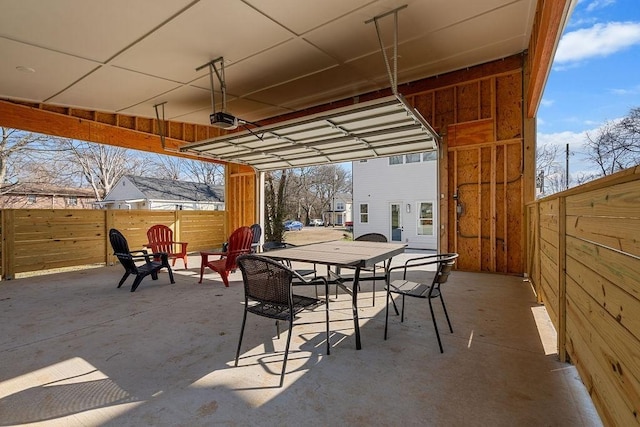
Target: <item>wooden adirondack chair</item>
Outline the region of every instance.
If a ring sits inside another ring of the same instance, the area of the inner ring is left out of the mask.
[[[175,266],[176,258],[181,258],[183,261],[185,269],[187,268],[187,242],[177,242],[173,240],[173,231],[168,226],[159,224],[151,227],[147,232],[148,242],[146,246],[150,248],[152,252],[156,253],[160,252],[167,253],[169,259],[172,259],[172,266]]]
[[[141,282],[146,276],[151,275],[153,280],[158,280],[158,271],[163,268],[167,269],[171,284],[175,283],[171,268],[168,263],[167,253],[155,253],[149,254],[146,250],[134,251],[130,251],[128,245],[126,238],[116,229],[109,230],[109,237],[114,253],[124,268],[125,272],[118,285],[119,289],[130,274],[134,274],[135,278],[131,288],[131,292],[135,292]]]
[[[207,267],[220,274],[226,287],[229,287],[228,277],[229,273],[237,268],[236,259],[239,255],[251,253],[252,237],[252,232],[250,228],[245,226],[237,229],[230,235],[226,252],[218,253],[213,253],[201,252],[202,256],[202,260],[199,283],[202,283],[204,268]],[[210,255],[219,257],[219,259],[211,260],[207,259]]]

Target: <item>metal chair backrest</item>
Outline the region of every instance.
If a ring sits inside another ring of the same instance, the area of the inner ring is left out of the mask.
[[[274,306],[274,313],[282,314],[282,309],[292,309],[293,305],[292,288],[292,281],[295,274],[291,269],[281,263],[262,256],[251,254],[241,256],[237,260],[238,266],[242,272],[245,292],[245,296],[248,301],[254,301],[267,304]],[[268,317],[271,317],[268,310],[262,309],[258,314]],[[248,306],[247,310],[252,311]]]
[[[388,242],[388,241],[387,237],[382,234],[378,233],[366,233],[368,234],[361,235],[354,239],[356,241],[381,242]]]
[[[440,286],[444,283],[446,283],[456,261],[459,255],[456,253],[448,253],[444,254],[437,254],[434,258],[433,262],[437,263],[436,273],[435,273],[432,284],[429,290],[429,297],[431,298],[440,294]]]
[[[262,229],[260,225],[261,224],[255,224],[251,225],[250,228],[253,234],[252,243],[255,244],[259,243],[262,233]]]
[[[451,253],[449,254],[442,254],[438,256],[438,268],[436,276],[434,278],[434,283],[442,284],[446,282],[455,264],[459,254]]]

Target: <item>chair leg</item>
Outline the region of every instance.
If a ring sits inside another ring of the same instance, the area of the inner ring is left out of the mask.
[[[283,363],[279,387],[283,386],[285,371],[286,373],[286,367],[291,338],[293,327],[293,318],[291,318],[289,324],[289,329],[288,334]]]
[[[440,299],[442,304],[446,319],[448,323],[449,328],[451,333],[453,333],[453,331],[452,327],[444,301],[442,295],[442,293],[440,293]]]
[[[384,335],[384,339],[387,340],[388,321],[389,313],[389,305],[390,293],[387,286],[386,299],[385,322]],[[394,302],[394,306],[395,308],[395,304]],[[393,301],[392,297],[391,300]]]
[[[240,336],[237,349],[234,366],[238,367],[238,361],[241,348],[241,344],[243,339],[243,335],[245,327],[246,322],[247,314],[246,308],[245,307],[242,324]]]
[[[221,277],[225,286],[225,287],[229,287],[229,285],[228,276],[229,272],[225,270],[226,271],[220,272]]]
[[[375,283],[376,281],[374,277],[372,288],[373,288],[372,293],[373,299],[372,306],[375,307],[375,290],[376,288]],[[374,276],[375,274],[375,266],[374,268]]]
[[[129,272],[125,272],[125,273],[121,279],[117,287],[118,288],[120,288],[123,284],[130,274]]]
[[[135,292],[135,291],[140,284],[145,275],[137,275],[131,288],[131,292]]]
[[[441,353],[443,353],[443,347],[441,341],[437,324],[433,308],[431,300],[431,298],[428,298],[429,302],[429,306],[436,335],[440,350]]]
[[[402,301],[401,316],[401,322],[404,322],[405,303],[405,296],[403,293],[402,297]]]
[[[166,268],[167,267],[168,274],[170,279],[170,283],[173,284],[175,283],[173,272],[171,268],[167,264]]]
[[[326,331],[327,351],[327,355],[330,355],[330,326],[329,311],[328,282],[325,282],[325,307],[326,327]]]
[[[204,270],[205,267],[204,262],[201,264],[200,271],[200,278],[198,283],[202,283],[203,276]]]

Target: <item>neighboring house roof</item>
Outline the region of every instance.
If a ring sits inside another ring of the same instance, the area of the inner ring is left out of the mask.
[[[344,202],[350,203],[352,200],[352,195],[349,193],[337,193],[336,192],[335,199],[340,200]]]
[[[96,198],[92,189],[67,187],[59,186],[46,183],[21,182],[16,184],[5,184],[0,187],[0,194],[23,195],[34,195],[49,196],[53,195],[58,196],[70,196],[90,198]]]
[[[208,184],[157,178],[153,177],[145,177],[129,175],[124,176],[135,185],[138,190],[144,194],[145,198],[152,200],[182,200],[204,202],[224,202],[224,186],[212,186]]]

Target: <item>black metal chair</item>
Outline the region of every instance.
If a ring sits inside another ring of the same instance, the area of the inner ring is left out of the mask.
[[[285,373],[292,332],[296,315],[306,309],[314,309],[323,304],[325,305],[326,321],[326,342],[327,354],[330,354],[328,296],[328,286],[325,278],[314,279],[324,284],[325,288],[325,302],[319,299],[293,294],[293,279],[312,284],[289,267],[281,263],[260,255],[250,254],[241,256],[236,260],[242,273],[245,293],[245,306],[240,336],[235,359],[235,366],[237,366],[248,312],[276,320],[277,334],[280,338],[279,321],[288,321],[289,328],[279,386],[282,387]]]
[[[405,297],[410,297],[428,299],[432,318],[441,354],[443,349],[435,316],[431,299],[439,298],[441,302],[448,325],[451,333],[453,333],[452,327],[442,294],[441,285],[446,282],[455,263],[459,255],[454,253],[431,255],[407,260],[404,265],[393,267],[388,270],[387,281],[387,291],[385,325],[384,339],[386,340],[387,336],[390,299],[395,304],[390,294],[402,295],[401,323],[404,321]],[[423,277],[431,272],[424,271],[427,266],[435,266],[435,271],[430,283],[419,281],[408,280],[408,273],[411,272],[412,278],[418,276]],[[392,276],[395,271],[402,271],[402,278],[393,279]]]
[[[134,274],[135,278],[130,291],[134,293],[146,275],[151,275],[153,280],[158,280],[158,271],[163,268],[167,268],[171,284],[175,283],[172,270],[168,262],[168,254],[163,252],[149,253],[145,250],[130,251],[126,239],[121,232],[113,228],[109,232],[110,241],[115,255],[124,268],[125,272],[117,287],[120,288],[129,275]],[[139,265],[136,262],[144,261],[144,263]]]
[[[262,229],[260,224],[257,223],[250,226],[253,235],[252,239],[251,248],[251,253],[256,253],[258,252],[260,239],[262,235]]]
[[[361,275],[359,278],[359,282],[364,281],[372,281],[372,305],[375,306],[376,280],[386,280],[386,271],[390,264],[391,260],[389,258],[388,263],[379,267],[378,265],[361,269]],[[378,242],[387,243],[388,239],[385,235],[378,233],[367,233],[354,239],[354,241],[359,241]],[[341,269],[338,269],[336,273],[339,275],[342,280],[349,279],[342,275],[341,274]],[[362,272],[371,273],[369,274],[362,275]],[[349,267],[342,267],[345,268],[352,269]],[[382,271],[379,275],[378,273]]]

